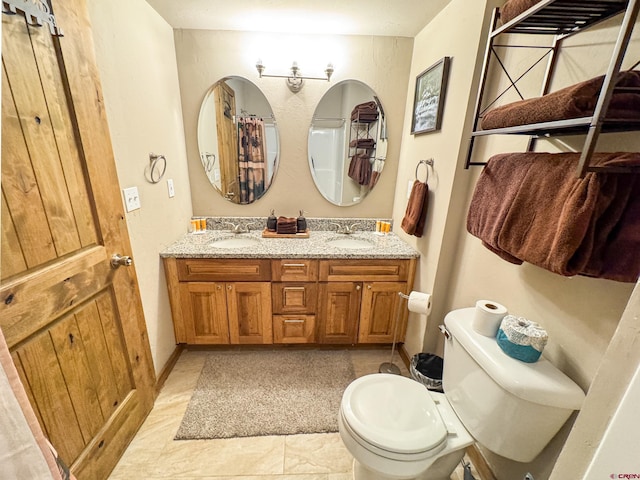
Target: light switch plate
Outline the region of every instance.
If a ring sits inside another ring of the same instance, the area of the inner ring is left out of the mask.
[[[172,179],[168,179],[167,182],[168,194],[169,198],[171,198],[175,196],[174,184]]]
[[[123,193],[125,204],[126,211],[129,212],[141,208],[140,198],[137,187],[131,187],[123,189]]]

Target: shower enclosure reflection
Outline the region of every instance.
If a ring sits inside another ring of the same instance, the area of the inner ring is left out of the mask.
[[[236,204],[250,204],[262,197],[266,192],[272,183],[278,166],[279,138],[277,127],[272,110],[264,94],[250,81],[241,77],[230,76],[222,79],[214,84],[205,95],[200,110],[197,135],[201,160],[206,174],[213,187],[226,199]]]
[[[323,96],[315,111],[309,131],[308,144],[308,159],[312,175],[317,188],[328,201],[339,206],[348,206],[360,203],[375,186],[383,169],[386,158],[387,145],[386,124],[383,108],[375,92],[364,83],[354,80],[346,80],[335,85]]]

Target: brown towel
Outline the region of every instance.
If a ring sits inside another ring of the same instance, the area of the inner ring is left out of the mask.
[[[297,219],[294,217],[288,217],[280,216],[277,220],[276,232],[279,234],[293,234],[297,233]]]
[[[365,153],[357,154],[351,157],[351,159],[347,175],[359,184],[364,186],[370,184],[372,170],[371,165],[371,161],[369,155]]]
[[[595,107],[603,82],[604,76],[600,76],[543,96],[511,103],[493,109],[485,113],[481,121],[481,128],[485,130],[582,117],[593,115]],[[640,119],[640,93],[618,93],[614,92],[606,116],[607,118],[628,119]],[[640,87],[640,72],[636,71],[620,72],[616,86],[621,87]]]
[[[634,199],[640,195],[640,174],[587,173],[582,180],[575,175],[579,154],[517,153],[493,156],[480,176],[473,195],[467,219],[467,228],[470,233],[480,238],[490,250],[513,263],[525,261],[562,275],[580,274],[621,281],[636,281],[640,272],[640,257],[637,253],[619,254],[615,249],[622,248],[630,252],[639,252],[640,209]],[[615,166],[640,166],[640,153],[598,153],[591,160],[592,165]]]
[[[500,19],[503,25],[507,23],[521,14],[541,1],[542,0],[508,0],[500,9]]]
[[[427,183],[420,182],[419,180],[415,180],[411,191],[406,210],[405,215],[401,223],[402,229],[408,234],[418,237],[422,237],[425,223],[428,206],[428,187]]]

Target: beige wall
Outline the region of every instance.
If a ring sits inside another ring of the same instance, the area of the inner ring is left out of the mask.
[[[357,36],[284,35],[243,32],[191,30],[176,30],[175,35],[193,207],[195,215],[267,216],[273,207],[278,215],[293,215],[303,208],[309,217],[391,217],[395,185],[413,40],[408,38]],[[203,96],[212,84],[228,75],[243,76],[256,84],[271,104],[280,134],[280,167],[268,192],[258,201],[250,205],[236,205],[223,199],[210,185],[203,171],[197,146],[196,125]],[[375,189],[357,206],[337,207],[325,200],[317,190],[310,173],[307,157],[307,143],[308,131],[314,110],[323,95],[333,84],[346,79],[357,79],[367,84],[379,95],[388,120],[389,146],[385,169]],[[302,91],[296,94],[289,91],[283,79],[259,78],[254,64],[261,57],[269,74],[287,74],[293,61],[297,61],[304,75],[320,77],[328,62],[334,63],[335,72],[330,83],[323,81],[306,81]]]
[[[101,77],[119,179],[121,189],[137,185],[141,201],[141,209],[126,214],[136,268],[155,369],[158,373],[176,348],[163,270],[160,263],[159,252],[185,232],[191,215],[191,203],[184,145],[184,138],[172,28],[143,0],[115,0],[109,1],[89,0],[88,4],[93,27],[98,65]],[[149,165],[149,152],[166,155],[167,167],[165,176],[157,185],[145,181],[144,168]],[[174,179],[176,197],[168,198],[166,179]]]
[[[486,298],[502,303],[512,312],[539,322],[549,331],[550,339],[544,355],[578,383],[586,391],[595,375],[628,301],[633,285],[583,277],[565,278],[530,265],[515,266],[501,260],[483,247],[478,239],[466,233],[465,218],[474,184],[480,172],[479,168],[466,171],[462,168],[470,129],[468,113],[469,102],[475,103],[475,88],[470,88],[473,69],[482,58],[482,50],[477,51],[478,35],[485,2],[479,2],[472,7],[463,0],[453,0],[451,4],[415,38],[412,77],[444,55],[452,55],[451,84],[447,97],[442,132],[416,137],[407,134],[411,99],[409,91],[394,211],[396,223],[403,216],[407,180],[413,177],[415,162],[423,156],[434,156],[436,178],[430,182],[430,207],[425,238],[417,239],[399,234],[422,252],[416,288],[434,293],[434,308],[426,327],[426,334],[423,339],[424,317],[412,317],[406,346],[410,353],[420,350],[441,352],[441,341],[436,329],[448,310],[474,305],[476,300]],[[611,56],[612,40],[618,32],[610,22],[589,33],[571,40],[563,52],[552,88],[559,88],[604,72]],[[570,428],[569,423],[541,455],[531,464],[515,463],[483,450],[498,479],[520,479],[529,471],[537,480],[548,478]],[[508,140],[494,136],[479,148],[480,160],[488,158],[490,152],[522,150],[525,144],[521,138]],[[600,146],[604,149],[638,150],[640,146],[631,134],[607,136]],[[540,149],[551,150],[582,147],[578,139],[566,139],[564,143],[555,142]],[[507,55],[507,62],[522,73],[525,62],[517,55]],[[629,67],[640,51],[637,40],[631,44],[625,67]],[[544,67],[528,82],[533,96],[539,91],[538,78]],[[498,90],[499,82],[494,81],[489,89]],[[433,43],[433,37],[444,41]]]

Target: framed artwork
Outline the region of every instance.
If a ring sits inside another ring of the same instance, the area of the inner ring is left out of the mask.
[[[445,99],[450,57],[444,57],[418,75],[416,81],[411,130],[411,134],[420,134],[439,130],[441,126],[442,115]]]

